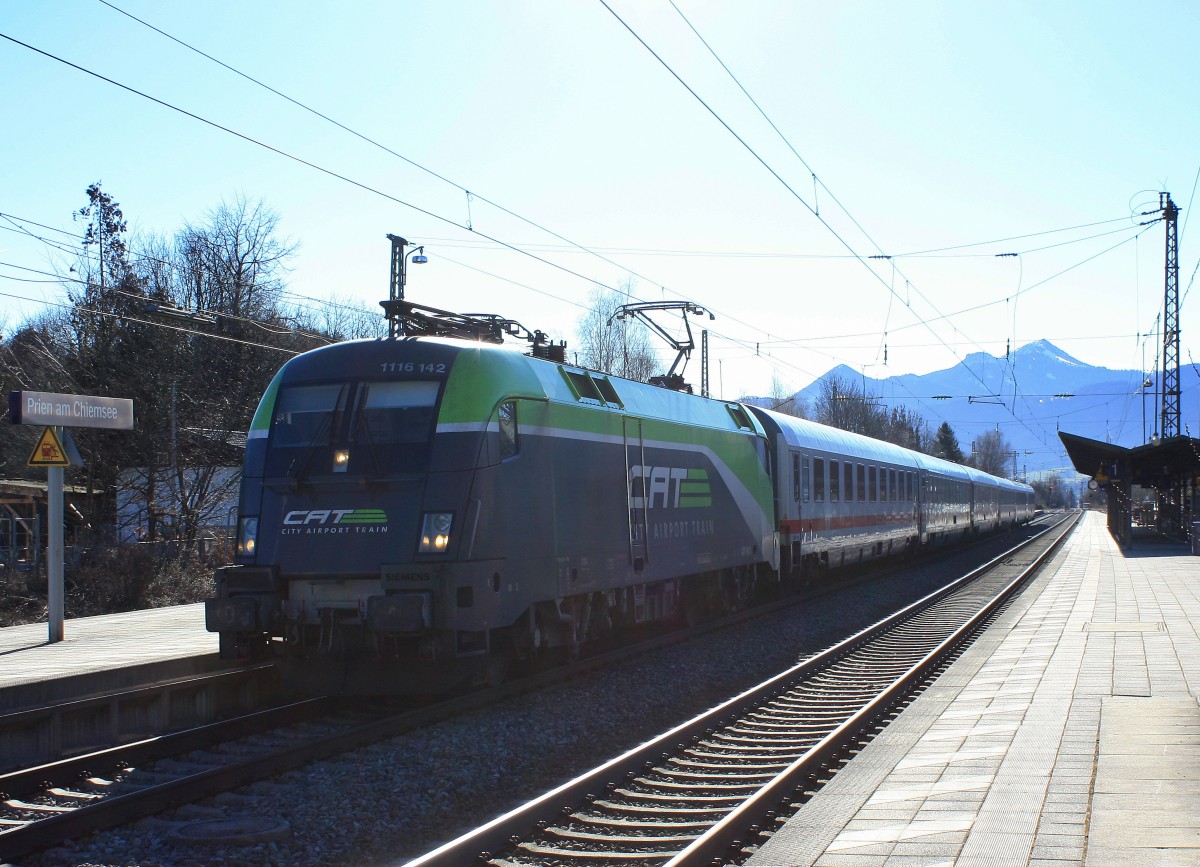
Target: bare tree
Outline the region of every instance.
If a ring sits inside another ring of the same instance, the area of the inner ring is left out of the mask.
[[[386,337],[388,332],[387,322],[380,308],[373,308],[359,300],[332,296],[329,300],[314,307],[296,307],[293,316],[293,321],[299,330],[320,335],[333,342],[363,338]]]
[[[590,295],[588,309],[581,318],[577,329],[580,363],[585,367],[644,382],[661,370],[661,365],[653,350],[650,337],[644,326],[628,318],[609,322],[617,308],[628,302],[633,295],[631,282],[627,281],[621,285],[620,291],[599,289],[594,289]]]
[[[821,390],[814,406],[816,420],[826,425],[877,438],[883,438],[887,427],[887,417],[874,398],[865,394],[862,388],[854,382],[835,376],[821,382]]]
[[[768,408],[780,413],[802,418],[808,418],[808,412],[803,399],[798,397],[796,391],[778,377],[777,373],[772,376],[770,396],[771,400]]]
[[[207,213],[206,222],[198,226],[188,225],[179,233],[177,244],[180,255],[187,265],[186,305],[189,309],[220,311],[230,315],[255,318],[271,318],[279,309],[288,260],[297,249],[297,244],[277,237],[279,216],[260,201],[252,202],[240,195],[231,203],[223,203]]]
[[[1006,439],[1000,431],[996,429],[982,434],[973,441],[970,464],[978,469],[996,476],[1009,477],[1014,453],[1010,443]]]

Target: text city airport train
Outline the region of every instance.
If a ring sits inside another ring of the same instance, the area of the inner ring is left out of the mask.
[[[545,653],[567,653],[626,629],[678,617],[700,618],[779,590],[795,578],[1027,521],[1033,510],[1032,488],[897,446],[742,403],[712,399],[604,374],[503,346],[461,339],[396,337],[340,343],[299,355],[286,363],[266,389],[249,431],[241,491],[236,562],[217,571],[217,597],[206,602],[206,624],[227,659],[272,649],[289,683],[315,692],[378,693],[425,692],[499,677],[507,660]]]

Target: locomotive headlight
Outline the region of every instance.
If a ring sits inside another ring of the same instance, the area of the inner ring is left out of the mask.
[[[349,457],[349,451],[344,449],[339,449],[334,451],[332,472],[347,472]]]
[[[256,540],[258,529],[259,521],[258,516],[240,517],[237,544],[237,555],[251,557],[256,552]]]
[[[425,513],[423,519],[420,543],[418,549],[420,553],[444,553],[448,548],[453,520],[453,515],[449,513]]]

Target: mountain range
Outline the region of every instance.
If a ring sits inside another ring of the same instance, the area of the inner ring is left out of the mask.
[[[1015,452],[1015,477],[1022,478],[1074,472],[1058,437],[1058,430],[1128,447],[1144,444],[1160,430],[1160,381],[1157,375],[1135,370],[1117,370],[1085,364],[1045,339],[1026,344],[1006,357],[974,352],[954,367],[921,375],[907,374],[882,379],[869,377],[844,365],[836,366],[795,395],[810,408],[818,401],[824,383],[833,379],[852,384],[887,410],[901,405],[926,420],[932,433],[944,421],[951,425],[965,454],[969,454],[972,441],[986,431],[998,429]],[[1197,394],[1200,377],[1193,365],[1180,368],[1181,409],[1180,432],[1200,437],[1200,424],[1197,419]]]

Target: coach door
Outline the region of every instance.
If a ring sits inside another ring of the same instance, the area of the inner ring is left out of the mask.
[[[636,571],[641,571],[648,560],[648,503],[645,493],[645,451],[642,419],[623,416],[623,433],[625,460],[630,563]]]

